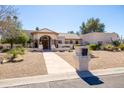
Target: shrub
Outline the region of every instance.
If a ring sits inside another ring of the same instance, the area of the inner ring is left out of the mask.
[[[108,45],[104,45],[103,48],[105,50],[109,51],[113,51],[113,47],[114,48],[111,44],[106,44]]]
[[[13,57],[11,58],[16,58],[18,54],[18,51],[15,49],[13,49],[9,51],[8,54],[9,54]]]
[[[119,48],[122,50],[124,50],[124,44],[120,44]]]
[[[24,55],[25,53],[25,49],[23,48],[16,48],[18,52],[20,55]]]
[[[96,50],[97,49],[97,45],[95,44],[90,44],[89,47],[90,50]]]
[[[117,41],[112,41],[112,45],[116,46],[116,47],[120,45],[121,43],[120,42],[116,40]]]
[[[15,58],[19,55],[24,55],[25,51],[25,49],[23,48],[13,48],[15,49],[11,49],[8,53],[9,54],[13,57],[11,58]]]

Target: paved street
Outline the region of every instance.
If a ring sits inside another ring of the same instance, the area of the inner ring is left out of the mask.
[[[124,86],[124,74],[117,74],[113,75],[108,75],[104,76],[92,77],[76,79],[65,80],[55,81],[43,83],[30,84],[26,85],[15,86],[15,87],[20,88],[83,88],[87,87],[96,88],[101,88],[99,87],[104,88],[123,88]]]

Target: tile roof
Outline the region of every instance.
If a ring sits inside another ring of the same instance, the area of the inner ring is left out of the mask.
[[[35,32],[42,32],[45,33],[43,32],[47,33],[45,32],[50,33],[54,33],[58,34],[58,33],[47,28],[43,28],[43,29],[33,31],[32,33]]]
[[[76,34],[64,33],[59,33],[59,37],[65,37],[65,39],[81,39],[80,36],[79,36]]]

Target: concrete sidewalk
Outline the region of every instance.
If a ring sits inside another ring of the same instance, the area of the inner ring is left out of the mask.
[[[80,78],[80,76],[75,72],[71,72],[69,73],[65,73],[55,74],[43,75],[28,77],[17,78],[7,79],[0,80],[0,87],[9,87],[13,86],[22,85],[36,83],[40,83],[52,81],[62,80],[66,80]],[[82,76],[85,77],[94,76],[92,75],[96,76],[103,75],[118,74],[124,73],[124,67],[119,67],[121,68],[114,68],[104,69],[91,71],[82,73]],[[88,73],[90,72],[91,74]]]
[[[44,59],[46,64],[48,74],[59,74],[57,73],[61,74],[66,73],[75,72],[75,69],[69,64],[67,63],[69,62],[67,62],[60,57],[56,54],[53,52],[43,52]]]

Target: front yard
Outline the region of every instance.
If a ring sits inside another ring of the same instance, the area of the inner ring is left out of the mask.
[[[39,75],[43,75],[47,74],[47,70],[43,56],[41,52],[26,52],[26,54],[24,56],[24,61],[15,63],[10,63],[0,64],[0,79],[11,78],[23,77],[30,76]],[[3,55],[3,53],[0,53],[0,55]]]
[[[12,63],[8,63],[0,64],[0,79],[13,78],[22,77],[31,76],[40,75],[44,75],[48,74],[47,71],[47,70],[44,58],[42,52],[28,52],[30,51],[26,52],[24,56],[24,60],[21,62]],[[124,52],[117,52],[101,51],[92,51],[92,55],[96,56],[90,60],[89,65],[89,69],[91,70],[102,69],[118,67],[124,67]],[[56,52],[57,56],[58,55],[66,61],[75,68],[75,64],[76,60],[74,57],[74,52]],[[4,55],[4,53],[0,53],[0,56]]]
[[[90,70],[101,69],[111,68],[118,67],[124,67],[124,52],[116,52],[102,51],[92,51],[92,53],[95,57],[96,58],[91,58],[90,62],[89,63],[89,68]],[[71,65],[75,68],[75,64],[76,60],[73,55],[74,52],[56,52],[56,54],[57,54],[62,58],[65,60]]]

